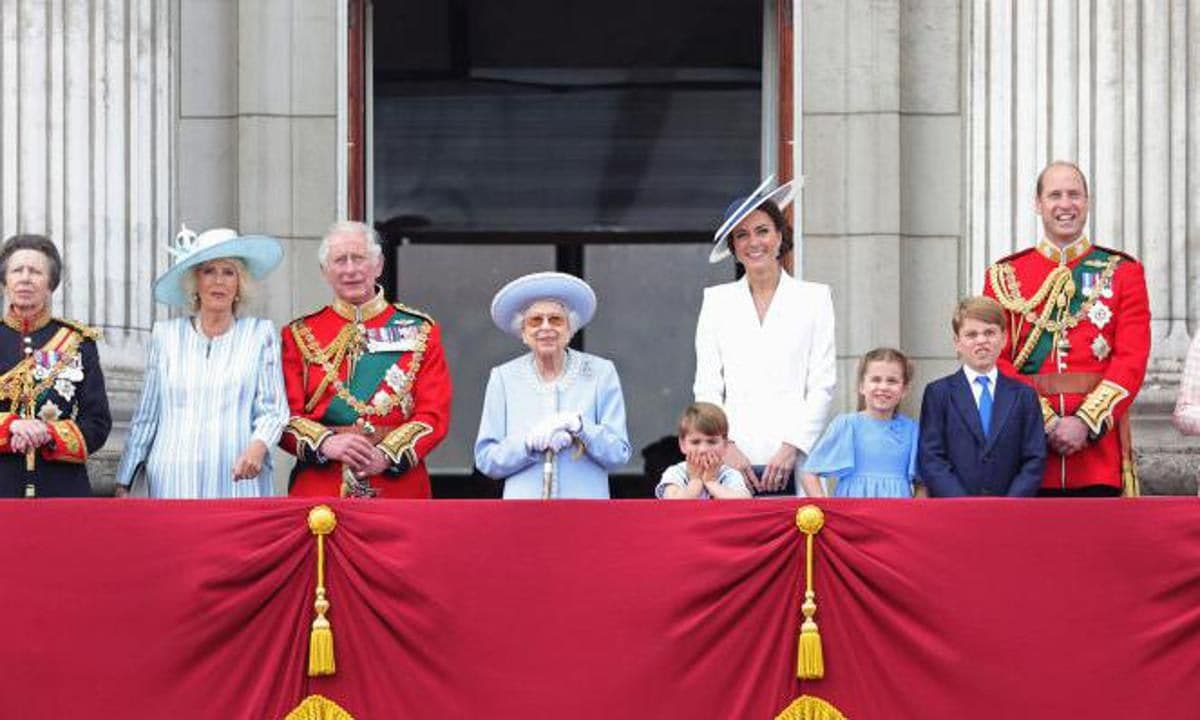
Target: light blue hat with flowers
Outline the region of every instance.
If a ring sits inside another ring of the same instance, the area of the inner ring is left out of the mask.
[[[513,319],[535,302],[541,300],[554,300],[560,302],[578,317],[580,329],[590,321],[594,315],[597,304],[595,292],[586,282],[579,278],[565,273],[551,271],[528,274],[510,281],[496,293],[491,304],[491,317],[496,326],[506,333],[520,336],[519,330],[514,334]]]
[[[255,279],[261,279],[279,264],[283,256],[283,248],[277,239],[263,235],[240,235],[234,230],[227,228],[216,228],[197,234],[182,224],[181,230],[168,247],[168,251],[175,259],[175,263],[155,281],[153,290],[155,299],[159,302],[175,306],[188,304],[189,299],[183,285],[183,278],[190,269],[202,263],[217,259],[235,258],[244,262],[249,273]]]

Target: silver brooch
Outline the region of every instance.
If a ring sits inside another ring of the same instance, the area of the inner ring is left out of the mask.
[[[1097,301],[1088,311],[1088,318],[1097,328],[1102,329],[1112,318],[1112,312],[1110,308],[1101,301]]]
[[[1111,354],[1111,347],[1106,339],[1103,335],[1099,335],[1093,340],[1091,348],[1094,355],[1097,359],[1103,361]]]
[[[39,419],[46,423],[54,422],[60,419],[62,415],[61,409],[52,401],[48,401],[41,406],[38,415]]]
[[[70,402],[73,398],[75,394],[75,384],[71,380],[60,375],[55,381],[54,385],[54,389],[65,401]]]
[[[388,385],[397,393],[403,391],[407,382],[407,375],[398,365],[394,364],[386,371],[385,380]]]

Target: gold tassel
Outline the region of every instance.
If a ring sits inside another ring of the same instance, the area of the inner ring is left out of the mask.
[[[1132,460],[1125,460],[1122,466],[1122,495],[1125,497],[1141,497],[1140,482],[1135,464]]]
[[[815,534],[821,530],[824,524],[824,515],[820,508],[814,505],[805,505],[797,510],[795,521],[798,529],[806,535],[806,564],[804,601],[801,608],[804,617],[798,641],[797,662],[797,677],[801,679],[821,679],[824,674],[824,662],[822,644],[817,624],[813,618],[816,612],[815,593],[813,586],[813,546]]]
[[[325,536],[333,532],[337,523],[336,516],[328,505],[320,505],[311,509],[308,518],[308,524],[317,541],[317,583],[314,606],[316,616],[312,624],[309,649],[308,676],[334,675],[336,670],[332,629],[326,614],[331,606],[326,598],[325,579],[325,563],[324,542]]]
[[[846,716],[834,706],[828,702],[814,696],[802,695],[776,716],[774,720],[847,720]]]

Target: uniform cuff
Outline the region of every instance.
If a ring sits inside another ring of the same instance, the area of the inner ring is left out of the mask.
[[[1129,396],[1129,392],[1117,384],[1109,380],[1104,380],[1087,395],[1075,414],[1086,424],[1093,435],[1099,436],[1114,423],[1113,412],[1117,404]]]
[[[406,470],[415,466],[419,462],[415,449],[416,442],[421,438],[433,432],[433,428],[425,422],[411,421],[400,426],[386,435],[376,446],[384,453],[395,467],[401,467]]]
[[[299,416],[294,416],[289,419],[283,433],[292,435],[294,439],[297,459],[304,462],[324,462],[324,457],[318,451],[320,444],[334,433],[323,425],[311,419]]]

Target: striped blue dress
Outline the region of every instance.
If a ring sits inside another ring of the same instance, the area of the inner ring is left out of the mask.
[[[273,494],[273,470],[269,451],[257,478],[233,481],[233,464],[254,438],[263,441],[269,449],[275,446],[289,417],[281,370],[279,336],[271,320],[239,317],[227,332],[211,339],[196,330],[189,316],[159,323],[154,327],[142,395],[132,421],[117,475],[118,484],[131,486],[138,468],[144,466],[151,498],[219,498],[268,496]]]

